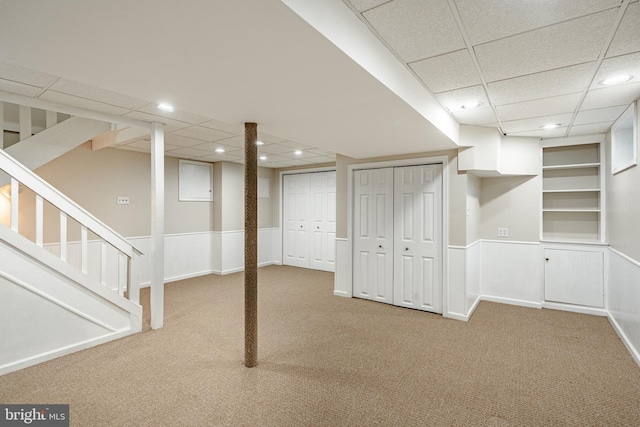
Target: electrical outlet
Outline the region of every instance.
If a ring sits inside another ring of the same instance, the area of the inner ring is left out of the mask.
[[[509,228],[506,228],[498,227],[497,232],[497,236],[500,237],[506,238],[509,236],[508,229]]]
[[[117,204],[120,205],[129,205],[130,201],[128,196],[118,196],[117,199]]]

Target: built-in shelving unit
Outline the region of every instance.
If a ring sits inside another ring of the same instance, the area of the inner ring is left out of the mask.
[[[568,145],[543,147],[542,222],[542,240],[554,242],[585,243],[602,243],[604,239],[603,226],[603,209],[601,158],[601,146],[599,142]]]

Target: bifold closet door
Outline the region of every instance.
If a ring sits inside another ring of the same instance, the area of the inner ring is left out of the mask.
[[[336,175],[335,171],[327,172],[312,173],[308,175],[309,182],[309,215],[310,219],[309,224],[310,249],[309,258],[309,267],[313,269],[328,271],[335,271],[335,246],[336,224]]]
[[[422,165],[353,171],[353,296],[442,314],[442,165]]]
[[[283,175],[283,221],[284,225],[283,238],[283,264],[305,268],[309,268],[334,272],[335,268],[336,196],[336,176],[335,171]]]
[[[354,221],[353,290],[353,296],[393,304],[393,168],[360,170],[354,172]]]
[[[442,313],[442,274],[441,270],[442,260],[441,252],[442,242],[442,200],[441,165],[421,165],[423,166],[396,167],[394,173],[394,305],[434,312]]]
[[[308,174],[297,174],[295,175],[284,175],[283,179],[284,197],[284,217],[283,264],[293,266],[309,268],[309,209],[308,178]]]

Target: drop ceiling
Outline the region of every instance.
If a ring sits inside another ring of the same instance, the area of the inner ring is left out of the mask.
[[[606,132],[623,111],[640,95],[640,5],[638,1],[602,0],[350,0],[302,1],[298,0],[192,1],[151,0],[98,2],[72,0],[62,3],[27,0],[1,0],[0,5],[0,91],[148,122],[158,120],[165,124],[167,156],[209,161],[243,162],[243,122],[257,121],[264,166],[277,168],[335,162],[335,153],[358,158],[414,153],[456,148],[456,123],[497,128],[500,133],[541,138],[562,137]],[[149,141],[145,137],[119,143],[116,149],[149,152]],[[620,72],[635,76],[619,86],[605,87],[598,82]],[[157,102],[171,102],[178,110],[169,114],[156,109]],[[470,101],[483,103],[478,109],[461,108]],[[368,59],[356,58],[359,52],[373,52]],[[311,13],[305,16],[296,10],[301,4]],[[555,129],[541,129],[550,122],[561,125]],[[372,39],[380,46],[371,51]]]

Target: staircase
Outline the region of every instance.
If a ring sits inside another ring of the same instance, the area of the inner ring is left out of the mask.
[[[0,148],[9,145],[6,150],[0,149],[0,187],[0,221],[0,375],[137,332],[142,329],[142,308],[139,303],[139,286],[138,273],[141,253],[125,239],[35,174],[31,170],[72,149],[95,136],[109,131],[111,124],[97,120],[66,116],[59,122],[48,119],[53,116],[46,111],[48,125],[35,130],[21,120],[19,141],[0,141]],[[44,242],[45,230],[47,236],[60,235],[53,244]],[[0,129],[11,131],[11,124],[1,123]],[[27,110],[20,106],[21,114]]]

